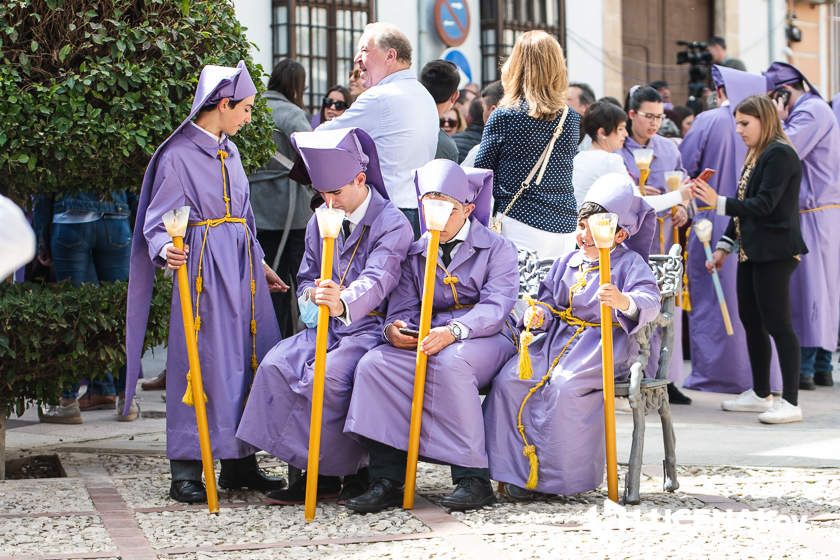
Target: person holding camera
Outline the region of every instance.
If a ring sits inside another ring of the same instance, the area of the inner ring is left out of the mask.
[[[729,225],[718,243],[711,262],[706,269],[721,268],[729,254],[734,253],[738,256],[737,287],[739,316],[744,327],[754,386],[736,398],[722,402],[723,411],[759,412],[758,421],[771,424],[802,421],[802,412],[798,404],[798,385],[800,365],[799,342],[791,320],[790,276],[808,250],[800,232],[799,199],[802,168],[798,155],[782,129],[773,103],[764,96],[750,96],[738,105],[735,112],[736,128],[748,149],[735,197],[721,196],[701,179],[695,179],[694,190],[697,197],[716,209],[717,214],[731,216]],[[770,336],[774,341],[782,371],[783,391],[781,399],[774,399],[770,392],[770,371],[771,353]]]
[[[801,389],[812,390],[817,385],[832,386],[832,351],[837,345],[840,316],[840,298],[830,285],[840,276],[840,156],[840,128],[830,108],[816,89],[798,69],[786,63],[773,62],[764,74],[784,130],[802,160],[802,180],[799,199],[802,235],[811,252],[804,259],[791,279],[791,293],[793,308],[793,323],[802,347]]]

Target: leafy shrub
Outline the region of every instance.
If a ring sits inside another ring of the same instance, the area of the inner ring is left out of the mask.
[[[67,284],[0,284],[0,408],[22,414],[27,404],[57,402],[64,387],[83,378],[95,378],[107,371],[116,371],[125,361],[125,313],[127,282],[121,281],[100,284],[84,284],[71,290]],[[160,275],[155,285],[145,343],[146,349],[165,343],[168,331],[172,284]]]
[[[231,0],[200,0],[176,2],[172,0],[3,0],[0,4],[0,97],[3,101],[3,117],[0,121],[0,184],[11,197],[26,205],[32,195],[83,190],[99,193],[125,189],[139,190],[143,173],[153,151],[188,114],[200,68],[207,64],[233,66],[243,58],[260,89],[262,69],[249,58],[249,44],[236,18]],[[248,173],[265,163],[273,152],[271,117],[264,102],[258,96],[251,126],[245,127],[235,140]]]

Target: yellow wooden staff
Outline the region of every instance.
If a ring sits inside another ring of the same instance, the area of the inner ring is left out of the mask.
[[[426,227],[429,232],[422,296],[412,404],[411,409],[403,508],[413,510],[416,484],[416,475],[419,452],[426,373],[428,356],[421,349],[422,342],[430,331],[440,234],[445,227],[454,205],[446,200],[423,198],[422,203]]]
[[[192,405],[195,409],[208,506],[210,513],[218,513],[219,509],[214,467],[205,403],[207,398],[204,392],[194,322],[188,273],[186,264],[177,269],[177,282],[188,358],[189,370],[187,374],[188,393],[183,400],[185,404]],[[167,233],[171,236],[174,246],[179,249],[184,249],[184,237],[188,223],[190,207],[186,206],[164,213],[163,220]]]
[[[316,511],[318,477],[322,423],[326,357],[330,316],[328,305],[319,305],[317,325],[310,426],[305,495],[305,519],[308,523],[314,520]],[[320,280],[331,280],[332,274],[335,240],[339,235],[345,215],[345,211],[328,207],[321,207],[316,210],[316,218],[323,243]]]
[[[614,386],[613,338],[612,327],[612,308],[603,302],[600,306],[602,346],[602,366],[605,430],[606,456],[608,496],[611,501],[618,502],[618,485],[615,418],[614,401],[615,397]],[[618,215],[611,213],[602,213],[591,216],[587,222],[595,244],[599,251],[600,285],[608,284],[611,280],[610,261],[610,252],[614,243]]]

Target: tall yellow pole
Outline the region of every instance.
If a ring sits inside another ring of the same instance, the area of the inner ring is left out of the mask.
[[[322,423],[326,357],[330,316],[328,305],[319,305],[318,315],[312,396],[310,431],[306,478],[305,501],[305,519],[308,523],[314,520],[316,511],[318,477]],[[335,237],[323,236],[323,243],[320,280],[330,280],[332,276]]]
[[[193,396],[193,401],[196,417],[209,512],[218,513],[219,509],[213,459],[204,396],[203,384],[194,326],[194,321],[188,273],[186,265],[182,265],[177,271],[178,290],[179,294],[188,359],[190,380]],[[183,250],[184,246],[184,239],[180,236],[172,236],[173,244],[176,248]]]
[[[430,331],[434,294],[434,288],[440,235],[440,231],[434,230],[429,230],[430,235],[428,242],[421,308],[417,351],[416,356],[415,375],[408,445],[404,496],[403,505],[404,509],[413,509],[416,484],[416,475],[419,452],[423,403],[428,356],[421,349],[420,344]]]
[[[600,307],[602,347],[602,370],[605,425],[606,458],[608,493],[609,499],[618,503],[618,486],[616,440],[615,411],[613,344],[612,319],[613,312],[611,307],[602,303]],[[610,259],[610,248],[599,248],[600,285],[609,284],[611,280]]]

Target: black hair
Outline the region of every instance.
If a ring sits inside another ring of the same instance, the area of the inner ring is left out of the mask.
[[[432,96],[436,104],[444,103],[457,91],[460,78],[457,68],[452,62],[444,60],[432,60],[423,67],[420,74],[419,80]]]
[[[484,124],[483,119],[483,110],[484,110],[482,102],[480,98],[476,97],[476,98],[472,100],[469,107],[468,114],[469,120],[471,124]]]
[[[662,98],[659,92],[651,86],[642,86],[635,89],[635,90],[632,94],[628,94],[625,106],[625,110],[629,112],[631,110],[638,111],[643,102],[652,102],[657,103],[662,102]]]
[[[496,81],[487,85],[481,92],[481,99],[489,106],[498,105],[501,100],[504,96],[504,90],[501,81]]]
[[[214,110],[218,107],[220,101],[215,103],[209,104],[202,106],[199,110],[199,114]],[[243,99],[237,100],[229,99],[229,108],[234,109]]]
[[[582,105],[588,106],[593,104],[596,100],[596,96],[593,90],[588,84],[579,82],[571,82],[568,87],[575,87],[581,90],[579,96],[579,100]]]
[[[267,88],[280,93],[286,97],[290,102],[301,108],[304,107],[303,100],[306,78],[306,72],[304,68],[300,63],[288,58],[284,58],[277,63],[274,67],[268,82]]]
[[[600,102],[603,102],[610,103],[614,105],[619,108],[623,108],[621,103],[617,98],[610,96],[605,96],[597,100]]]
[[[591,201],[588,201],[583,203],[578,211],[578,216],[577,214],[578,221],[586,220],[593,215],[601,213],[606,213],[609,211],[599,204]]]
[[[581,137],[585,135],[590,137],[593,141],[596,140],[599,129],[603,128],[605,134],[608,135],[614,132],[620,124],[626,122],[627,115],[620,107],[605,101],[597,101],[588,107],[583,116],[580,123]]]
[[[648,86],[658,91],[658,90],[663,89],[668,89],[669,85],[667,81],[663,80],[656,80],[649,83]]]
[[[665,111],[667,117],[673,122],[681,132],[682,123],[687,117],[695,114],[693,110],[686,106],[675,106],[671,109]]]
[[[725,50],[727,49],[727,45],[725,39],[720,36],[713,36],[708,39],[707,44],[709,46],[716,45],[720,47]]]
[[[342,96],[345,103],[348,107],[352,104],[353,98],[348,88],[341,85],[335,85],[328,89],[324,96],[324,98],[328,97],[330,93],[338,91]],[[325,108],[322,103],[319,114],[321,123],[326,122],[325,115]]]
[[[462,104],[466,102],[468,97],[472,94],[474,95],[473,91],[466,88],[459,89],[459,96],[455,102],[459,104]]]

